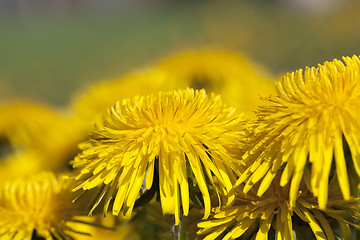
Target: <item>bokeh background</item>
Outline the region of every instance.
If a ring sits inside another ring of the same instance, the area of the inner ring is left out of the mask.
[[[311,66],[346,55],[359,55],[360,39],[360,1],[352,0],[280,0],[224,1],[186,0],[180,1],[140,0],[0,0],[0,103],[17,98],[28,98],[63,107],[68,103],[72,95],[80,89],[102,79],[117,77],[133,69],[146,66],[175,52],[192,49],[213,48],[243,53],[266,68],[275,76],[307,66]]]

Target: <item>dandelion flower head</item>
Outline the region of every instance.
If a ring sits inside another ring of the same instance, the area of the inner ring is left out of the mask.
[[[304,169],[311,169],[310,179],[311,183],[311,190],[318,199],[320,208],[325,208],[328,194],[328,182],[334,173],[331,167],[336,165],[335,169],[344,199],[350,199],[350,190],[348,168],[348,164],[353,164],[358,176],[360,175],[360,62],[357,56],[343,58],[345,65],[341,60],[336,60],[314,67],[298,70],[288,74],[280,81],[276,83],[277,95],[268,99],[268,105],[261,106],[258,111],[258,119],[253,128],[253,134],[249,150],[244,154],[243,158],[248,167],[237,183],[245,182],[244,192],[248,192],[255,183],[261,182],[258,193],[260,196],[264,193],[279,170],[284,168],[280,183],[283,187],[291,181],[290,195],[291,205],[294,205],[298,192],[299,185],[303,175]],[[345,145],[349,147],[351,154],[346,154]]]
[[[0,239],[20,239],[31,240],[34,230],[40,236],[48,240],[57,239],[70,239],[68,233],[74,230],[68,227],[67,223],[72,221],[74,216],[84,211],[77,205],[72,204],[72,199],[71,188],[67,181],[57,177],[52,172],[43,172],[38,174],[1,183],[0,188]]]
[[[86,126],[90,124],[92,126],[93,122],[101,118],[106,109],[114,105],[115,102],[121,99],[127,98],[131,98],[137,95],[147,95],[161,91],[169,91],[175,87],[166,80],[167,72],[149,67],[142,69],[136,70],[118,78],[103,80],[91,85],[75,95],[72,100],[72,105],[78,118],[90,123],[84,125]]]
[[[204,50],[191,51],[191,50],[175,53],[165,58],[158,63],[158,68],[163,69],[168,73],[168,81],[180,88],[191,87],[197,89],[205,88],[208,92],[213,92],[221,95],[224,102],[236,107],[241,111],[247,114],[253,114],[253,109],[260,104],[260,96],[266,96],[273,92],[273,85],[272,76],[261,66],[252,61],[244,55],[239,53],[235,53],[223,50],[218,50],[202,49]]]
[[[19,155],[15,154],[12,154],[8,156],[0,162],[0,182],[2,182],[13,179],[29,176],[35,174],[44,170],[43,161],[39,155],[34,152],[28,151]]]
[[[94,208],[102,199],[104,203],[104,212],[106,213],[111,200],[114,196],[112,211],[115,216],[121,211],[126,217],[130,217],[134,204],[145,180],[145,189],[151,189],[155,175],[160,176],[158,181],[163,214],[174,214],[177,224],[180,212],[180,197],[184,216],[188,214],[189,206],[189,192],[188,171],[193,176],[202,194],[205,210],[205,218],[209,215],[211,206],[207,180],[215,187],[220,186],[227,192],[231,189],[235,179],[233,171],[240,171],[232,164],[235,160],[231,150],[236,144],[239,138],[242,127],[239,123],[241,118],[236,114],[235,109],[224,105],[219,96],[207,95],[204,90],[187,89],[144,96],[138,96],[131,99],[125,99],[109,109],[102,122],[98,124],[89,141],[85,142],[80,146],[83,151],[72,162],[74,168],[81,168],[76,180],[81,182],[77,189],[88,190],[99,186],[103,189],[99,192]]]
[[[70,155],[75,155],[76,150],[76,146],[82,136],[78,133],[77,126],[74,126],[71,121],[60,112],[42,104],[22,100],[20,101],[0,106],[1,115],[0,116],[0,161],[0,165],[9,165],[8,163],[13,160],[26,159],[28,161],[37,159],[34,165],[41,161],[41,170],[59,170],[66,167]],[[28,157],[31,155],[37,157]]]
[[[360,228],[359,222],[360,218],[358,201],[359,199],[352,198],[348,200],[343,199],[338,185],[337,180],[330,182],[328,203],[326,210],[321,210],[317,204],[317,200],[308,189],[307,185],[303,181],[300,185],[298,196],[294,207],[290,207],[289,197],[290,183],[281,188],[279,184],[280,177],[277,176],[268,189],[260,198],[256,193],[259,183],[245,195],[241,189],[237,189],[235,201],[233,205],[223,207],[212,215],[209,219],[198,224],[199,229],[198,234],[204,236],[204,240],[225,239],[288,239],[294,239],[294,232],[306,237],[305,239],[349,239],[351,234],[351,226]],[[337,227],[341,229],[340,233],[332,229]]]
[[[21,101],[13,103],[0,106],[0,109],[2,113],[0,117],[0,134],[2,139],[5,139],[15,146],[37,148],[41,145],[42,140],[41,139],[45,136],[40,134],[43,130],[46,121],[54,122],[55,119],[57,119],[55,114],[53,111],[46,107],[36,103],[27,103]]]

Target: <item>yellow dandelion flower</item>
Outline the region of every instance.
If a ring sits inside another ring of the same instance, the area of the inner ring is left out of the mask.
[[[314,238],[326,240],[345,239],[349,239],[351,232],[351,226],[360,228],[359,222],[360,218],[358,199],[352,198],[345,200],[342,197],[336,180],[330,183],[329,196],[329,200],[325,210],[321,210],[317,204],[317,200],[308,189],[305,183],[302,182],[299,190],[297,199],[294,207],[290,207],[289,197],[290,183],[284,187],[279,186],[280,177],[277,177],[261,197],[257,196],[256,191],[259,183],[248,193],[244,194],[241,190],[237,189],[235,201],[233,205],[224,207],[215,213],[210,219],[199,223],[198,227],[203,228],[197,233],[204,236],[204,240],[219,239],[254,239],[258,240],[275,239],[293,239],[294,229],[302,229],[301,235],[307,232],[311,234],[304,239]],[[341,237],[332,229],[339,226],[341,230]],[[296,230],[294,234],[300,234]]]
[[[5,182],[0,184],[0,239],[20,239],[31,240],[34,230],[40,236],[48,240],[57,239],[70,239],[68,233],[74,231],[66,225],[70,221],[75,221],[73,217],[84,211],[77,205],[72,204],[71,184],[61,178],[58,179],[55,175],[50,172],[43,172],[36,175]]]
[[[130,217],[135,201],[138,197],[144,181],[146,189],[152,188],[154,175],[159,175],[160,198],[164,214],[174,214],[177,224],[180,212],[180,197],[184,216],[188,214],[189,204],[189,193],[188,170],[193,175],[202,195],[205,208],[205,217],[209,216],[211,203],[208,188],[207,181],[217,189],[218,184],[228,191],[232,188],[235,178],[232,170],[237,171],[232,162],[234,158],[231,151],[238,141],[241,127],[239,123],[240,118],[235,114],[235,109],[224,105],[219,96],[211,95],[206,95],[205,90],[186,89],[182,90],[135,97],[131,99],[125,99],[108,110],[103,122],[98,125],[89,140],[81,145],[82,152],[72,163],[74,168],[82,168],[76,180],[82,182],[77,189],[89,190],[101,185],[101,189],[92,211],[100,201],[105,201],[104,212],[105,214],[112,198],[114,198],[112,211],[115,216],[122,210],[126,217]]]
[[[44,167],[42,157],[35,153],[30,151],[28,151],[19,155],[13,154],[1,160],[0,161],[0,182],[3,182],[9,180],[23,177],[31,175],[43,171]]]
[[[273,87],[274,81],[268,72],[261,66],[252,61],[245,56],[239,53],[235,53],[222,50],[205,50],[183,51],[169,56],[158,63],[158,68],[163,69],[168,72],[167,81],[179,88],[191,87],[197,89],[205,88],[208,92],[213,92],[221,95],[224,102],[236,107],[244,113],[253,115],[253,111],[260,103],[260,96],[267,96],[273,92]]]
[[[209,92],[213,92],[222,95],[224,102],[230,105],[235,106],[242,112],[253,114],[253,110],[260,102],[260,96],[267,96],[273,92],[273,84],[272,77],[260,66],[252,62],[245,57],[241,55],[225,51],[207,50],[201,51],[191,51],[183,52],[169,56],[149,66],[127,73],[122,77],[105,79],[96,84],[92,84],[74,95],[71,104],[78,118],[88,123],[87,126],[92,126],[94,119],[99,119],[108,107],[113,106],[116,101],[126,98],[131,98],[137,95],[147,95],[163,91],[167,91],[189,87],[196,89],[205,89]]]
[[[84,126],[92,125],[94,121],[100,119],[106,110],[112,106],[118,101],[125,98],[131,98],[137,95],[147,95],[161,91],[167,91],[172,90],[176,87],[170,84],[166,79],[167,77],[167,73],[159,69],[149,68],[145,68],[127,74],[121,77],[112,79],[103,80],[96,84],[92,84],[74,95],[71,104],[76,114],[77,118],[89,123]]]
[[[347,164],[353,164],[358,175],[360,175],[360,62],[357,56],[343,58],[345,64],[341,61],[336,59],[332,62],[326,62],[318,67],[306,68],[304,74],[302,69],[288,74],[280,81],[276,83],[277,96],[268,98],[269,105],[260,107],[258,113],[258,120],[254,125],[253,135],[249,149],[242,157],[249,167],[239,179],[238,183],[245,182],[244,192],[247,192],[258,181],[262,182],[257,194],[262,195],[270,184],[279,169],[284,168],[280,183],[283,187],[291,180],[290,197],[292,207],[296,201],[299,185],[305,168],[311,168],[311,189],[318,198],[320,207],[324,209],[326,205],[328,192],[328,180],[331,176],[331,169],[334,161],[342,194],[345,199],[350,199],[349,177],[347,171]],[[348,145],[351,152],[347,157],[343,145]]]
[[[24,103],[26,102],[18,102],[0,106],[0,110],[2,114],[0,116],[0,134],[3,140],[8,140],[12,144],[20,147],[29,146],[33,148],[37,148],[43,137],[45,133],[43,127],[47,121],[54,122],[55,119],[57,119],[55,114],[48,108],[36,103]]]
[[[25,154],[27,159],[30,160],[29,155],[36,155],[36,161],[41,163],[40,168],[46,170],[58,170],[66,167],[70,159],[72,159],[77,152],[77,144],[83,136],[79,132],[76,125],[73,125],[71,120],[64,116],[60,112],[38,103],[19,101],[17,102],[0,106],[0,160],[1,158],[0,166],[10,164],[6,163],[20,158],[25,159],[21,156]]]

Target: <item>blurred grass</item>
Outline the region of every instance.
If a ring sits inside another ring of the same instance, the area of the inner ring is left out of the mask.
[[[7,81],[19,95],[27,95],[38,96],[56,104],[63,104],[71,93],[86,83],[99,79],[118,75],[127,69],[145,64],[150,59],[165,53],[170,47],[174,48],[187,37],[183,36],[192,36],[191,41],[195,41],[194,34],[198,31],[191,26],[198,16],[190,13],[192,8],[183,9],[172,6],[148,9],[137,9],[127,13],[123,10],[100,12],[93,11],[68,14],[61,13],[26,16],[26,19],[8,16],[7,23],[0,26],[2,34],[0,48],[0,81]],[[178,21],[184,14],[190,16],[183,21]]]
[[[100,79],[118,76],[127,71],[148,64],[160,57],[184,48],[194,48],[209,46],[247,53],[255,60],[269,68],[273,73],[278,74],[346,55],[359,54],[360,38],[360,21],[357,21],[360,4],[345,5],[333,12],[321,14],[302,13],[288,8],[275,1],[256,1],[181,1],[160,2],[103,10],[95,9],[89,10],[36,11],[24,13],[2,13],[0,19],[0,101],[10,97],[28,97],[58,105],[65,105],[73,93],[85,85]]]
[[[230,48],[239,50],[243,49],[250,55],[259,61],[268,66],[275,72],[285,72],[290,71],[307,66],[312,66],[334,58],[341,58],[341,56],[359,54],[360,34],[360,23],[357,19],[360,8],[360,4],[356,1],[345,4],[331,12],[316,13],[312,12],[301,12],[294,9],[290,9],[278,3],[267,3],[257,0],[256,2],[262,2],[262,4],[246,4],[238,2],[234,3],[233,7],[227,8],[217,2],[213,2],[213,6],[209,7],[210,11],[207,13],[208,19],[212,19],[214,24],[208,25],[208,32],[212,32],[212,37]]]

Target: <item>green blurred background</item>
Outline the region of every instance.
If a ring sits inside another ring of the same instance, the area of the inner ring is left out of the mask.
[[[180,50],[199,49],[209,47],[243,53],[266,68],[276,76],[307,66],[310,66],[347,55],[359,55],[360,39],[360,2],[353,0],[290,0],[216,1],[194,0],[175,1],[105,0],[100,1],[90,0],[0,0],[0,103],[15,98],[28,98],[60,106],[65,106],[73,94],[83,87],[101,79],[116,77],[136,68],[140,68]]]

